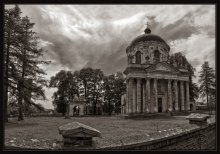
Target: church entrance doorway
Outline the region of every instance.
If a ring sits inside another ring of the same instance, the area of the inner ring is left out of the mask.
[[[193,104],[190,104],[190,111],[193,111]]]
[[[79,114],[79,105],[78,107],[77,105],[73,107],[73,116],[78,116]]]
[[[158,98],[158,112],[162,112],[162,98]]]

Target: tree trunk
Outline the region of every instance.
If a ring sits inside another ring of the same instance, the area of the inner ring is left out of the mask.
[[[93,114],[96,115],[96,102],[94,102],[94,109]]]
[[[212,114],[212,102],[209,102],[210,106],[210,114]]]
[[[206,96],[207,104],[207,108],[209,112],[210,115],[210,105],[208,101],[208,93]]]
[[[20,120],[24,120],[22,111],[23,105],[22,107],[22,102],[24,98],[24,90],[25,86],[24,88],[25,77],[24,79],[25,75],[26,61],[25,57],[26,55],[26,49],[24,49],[23,54],[23,60],[22,71],[22,75],[20,81],[21,82],[20,85],[19,93],[18,98],[19,116],[20,118],[17,119]],[[26,48],[28,45],[28,40],[27,27],[26,29],[26,34],[25,32],[26,42]]]
[[[87,85],[85,81],[84,84],[84,90],[85,96],[84,96],[86,100],[87,96],[87,91],[86,93],[87,89]]]
[[[4,88],[3,100],[4,104],[4,121],[7,122],[8,122],[8,114],[7,110],[8,106],[8,93],[7,92],[8,86],[6,86],[6,81],[5,80],[7,79],[4,79],[5,83]]]
[[[67,104],[66,111],[65,118],[68,119],[70,118],[69,114],[70,108],[70,104]]]
[[[7,112],[8,106],[8,73],[9,57],[10,41],[10,34],[11,36],[10,32],[11,33],[9,29],[8,37],[7,46],[6,53],[5,66],[5,70],[4,74],[5,76],[3,81],[5,81],[4,84],[5,82],[4,87],[4,92],[3,96],[4,100],[4,121],[7,122],[8,122],[8,110]]]
[[[22,103],[23,97],[23,93],[22,84],[24,84],[20,81],[19,80],[18,87],[18,121],[24,120],[22,109],[23,109]]]
[[[207,106],[209,113],[210,114],[211,114],[210,111],[210,105],[208,99],[208,89],[207,78],[205,78],[206,92]]]
[[[109,107],[109,115],[111,115],[111,101],[109,99],[108,103],[109,101],[108,105],[109,105],[108,109]]]

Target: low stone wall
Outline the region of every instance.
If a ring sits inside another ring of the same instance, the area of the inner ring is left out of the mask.
[[[154,133],[154,138],[152,137],[147,141],[139,143],[127,145],[123,145],[115,147],[106,147],[101,149],[110,150],[161,150],[211,150],[215,150],[216,148],[216,122],[212,122],[207,125],[208,126],[201,127],[193,125],[192,126],[191,128],[186,129],[181,132],[182,131],[175,131],[175,133],[171,133],[173,132],[171,131],[168,136],[167,131],[162,135],[161,136],[161,131],[157,132],[160,133],[159,137],[155,137]]]

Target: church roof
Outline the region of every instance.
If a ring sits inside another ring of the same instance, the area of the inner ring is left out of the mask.
[[[159,36],[151,34],[146,34],[148,33],[144,34],[143,34],[135,38],[130,44],[130,46],[132,46],[139,42],[146,41],[155,41],[160,42],[164,44],[169,48],[167,49],[170,49],[169,45]]]
[[[165,44],[167,47],[169,51],[170,49],[170,48],[168,44],[159,36],[152,34],[151,33],[151,28],[150,30],[149,25],[147,21],[147,28],[144,30],[145,34],[143,34],[139,36],[138,36],[131,42],[129,46],[134,46],[136,43],[141,42],[151,41],[155,41]]]

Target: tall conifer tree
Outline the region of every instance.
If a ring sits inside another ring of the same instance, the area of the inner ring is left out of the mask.
[[[206,61],[202,64],[202,68],[200,72],[198,73],[200,73],[199,78],[199,84],[200,82],[199,90],[201,94],[202,97],[206,97],[207,105],[209,109],[209,113],[212,114],[212,108],[209,99],[214,93],[215,95],[215,76],[213,68],[210,67],[208,62]]]

